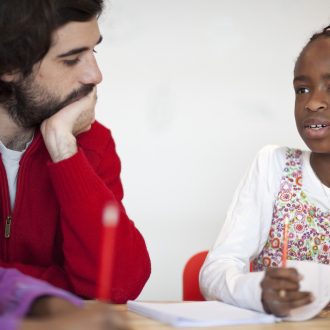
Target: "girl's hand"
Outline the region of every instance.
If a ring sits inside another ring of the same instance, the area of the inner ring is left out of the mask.
[[[261,283],[262,291],[262,300],[263,306],[266,312],[282,317],[288,316],[291,309],[303,306],[312,302],[314,298],[310,292],[303,292],[299,291],[299,282],[301,278],[296,269],[292,268],[270,268],[266,270],[265,276]]]

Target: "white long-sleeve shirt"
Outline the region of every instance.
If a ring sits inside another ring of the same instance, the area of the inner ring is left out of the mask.
[[[205,297],[210,300],[216,299],[245,308],[263,311],[261,300],[261,290],[260,283],[264,276],[264,272],[249,272],[250,261],[257,257],[262,250],[267,240],[272,220],[273,207],[279,191],[286,157],[286,147],[265,146],[257,155],[250,169],[241,182],[235,193],[223,226],[214,246],[210,251],[200,273],[200,287]],[[302,189],[306,194],[311,202],[322,209],[327,210],[330,205],[330,188],[323,185],[314,172],[310,164],[310,151],[304,151],[302,155]]]

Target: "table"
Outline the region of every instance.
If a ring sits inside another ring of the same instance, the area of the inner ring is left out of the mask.
[[[127,318],[128,322],[133,330],[167,330],[171,329],[194,330],[244,330],[278,330],[282,329],[311,330],[330,330],[330,310],[324,311],[318,317],[308,321],[300,322],[283,322],[271,324],[244,325],[236,326],[206,327],[208,328],[174,328],[169,326],[147,318],[143,316],[134,313],[127,310],[127,305],[114,305],[114,309],[116,310]]]

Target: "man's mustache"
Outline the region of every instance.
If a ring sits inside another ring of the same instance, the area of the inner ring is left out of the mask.
[[[95,86],[94,84],[88,84],[84,85],[80,88],[76,90],[75,90],[68,95],[65,100],[60,103],[57,107],[57,111],[76,101],[92,92]]]

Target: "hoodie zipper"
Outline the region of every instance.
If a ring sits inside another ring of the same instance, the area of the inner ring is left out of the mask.
[[[5,238],[8,238],[6,239],[10,238],[11,230],[12,216],[7,216],[5,223]]]
[[[4,196],[4,205],[6,205],[6,208],[4,216],[4,230],[3,234],[5,239],[3,247],[4,247],[3,252],[3,258],[7,261],[9,257],[8,254],[9,248],[8,244],[10,239],[12,235],[12,225],[16,207],[17,206],[19,207],[21,196],[20,190],[22,189],[21,184],[22,186],[22,176],[24,176],[25,168],[24,164],[26,159],[36,149],[40,143],[39,141],[41,140],[40,132],[36,132],[34,139],[31,144],[25,152],[21,158],[17,176],[17,184],[15,202],[14,210],[11,213],[10,208],[9,196],[8,185],[7,183],[7,188],[4,188],[3,192]],[[1,165],[3,173],[2,177],[7,180],[5,169],[2,163]]]
[[[9,193],[8,188],[6,172],[3,163],[1,162],[0,166],[1,180],[3,183],[1,189],[2,201],[2,213],[3,225],[1,225],[1,236],[4,237],[1,244],[2,248],[1,254],[4,261],[7,261],[8,240],[10,236],[11,232],[12,215],[10,211]]]

